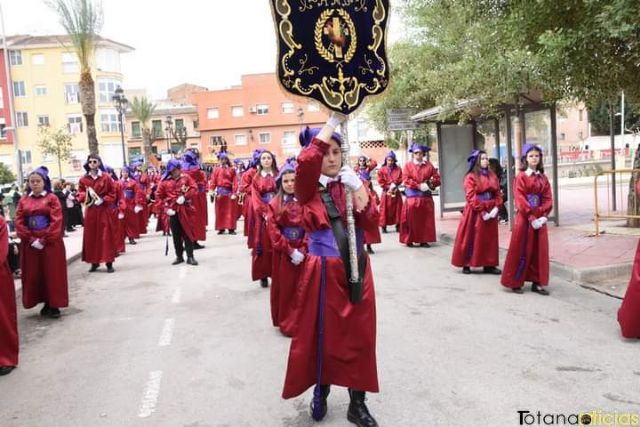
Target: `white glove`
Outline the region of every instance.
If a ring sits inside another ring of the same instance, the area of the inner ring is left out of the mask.
[[[94,203],[97,206],[99,206],[104,203],[103,199],[98,197]]]
[[[230,198],[232,200],[236,200],[237,198],[236,194],[232,194]]]
[[[37,239],[32,242],[31,247],[36,248],[34,249],[40,250],[44,249],[44,246],[42,242],[38,239]]]
[[[482,215],[482,219],[485,221],[487,221],[492,218],[490,214],[491,213],[484,212]]]
[[[298,249],[294,249],[292,253],[290,254],[291,262],[296,266],[303,262],[303,261],[305,257]]]
[[[176,213],[176,211],[172,209],[167,209],[166,214],[169,216],[174,216]]]
[[[185,197],[182,195],[178,197],[176,201],[177,204],[181,205],[185,203]]]
[[[541,225],[541,226],[546,224],[548,220],[546,217],[541,217],[537,219],[539,220],[537,221],[540,221]]]
[[[542,226],[543,225],[540,219],[536,219],[532,221],[531,222],[531,226],[536,230],[540,229]]]
[[[338,174],[342,183],[346,186],[353,191],[357,191],[364,185],[358,176],[351,167],[347,166],[343,166],[340,170]]]
[[[136,214],[142,211],[143,209],[143,207],[139,205],[137,205],[134,207],[134,211]]]
[[[397,187],[398,186],[394,183],[391,183],[390,187],[390,191],[392,191],[396,189]]]
[[[494,207],[489,213],[490,218],[495,218],[497,216],[498,212],[499,211],[497,207]]]
[[[120,212],[118,215],[118,219],[120,220],[124,219],[125,216],[124,213]]]
[[[430,189],[427,183],[421,183],[419,186],[419,190],[423,192],[429,191]]]

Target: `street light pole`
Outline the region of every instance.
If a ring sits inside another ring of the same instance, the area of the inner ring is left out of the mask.
[[[170,142],[172,131],[172,127],[173,123],[171,115],[167,115],[165,121],[166,127],[165,129],[167,141],[167,154],[171,153],[171,146]]]
[[[119,114],[120,123],[121,139],[122,148],[123,166],[127,164],[127,160],[125,147],[124,132],[124,116],[128,104],[128,100],[124,95],[123,89],[119,86],[118,86],[112,99]]]

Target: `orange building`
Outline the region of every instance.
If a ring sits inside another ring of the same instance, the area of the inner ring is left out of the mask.
[[[232,158],[249,159],[256,148],[264,148],[274,153],[281,164],[288,156],[299,154],[300,148],[298,136],[302,126],[319,127],[325,123],[328,116],[317,103],[303,99],[290,99],[281,88],[274,73],[243,75],[241,79],[241,85],[222,90],[195,92],[192,96],[192,103],[197,106],[201,148],[204,162],[213,163],[217,161],[215,156],[224,140]]]

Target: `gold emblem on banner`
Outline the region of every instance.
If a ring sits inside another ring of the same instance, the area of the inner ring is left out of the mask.
[[[347,63],[352,59],[357,47],[357,35],[354,22],[349,15],[344,9],[328,9],[321,14],[316,24],[314,34],[315,46],[320,56],[331,63],[343,61]]]

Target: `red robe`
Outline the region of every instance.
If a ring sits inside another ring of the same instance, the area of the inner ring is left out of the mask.
[[[251,194],[252,190],[252,182],[257,170],[253,168],[246,171],[242,176],[238,191],[239,193],[244,195],[243,198],[244,233],[247,238],[247,246],[251,249],[253,246],[253,237],[252,233],[255,228],[255,220],[253,215],[252,200]]]
[[[142,211],[138,213],[135,212],[135,207],[138,206],[143,207],[146,202],[146,197],[141,191],[139,186],[135,179],[128,178],[130,179],[119,181],[119,195],[123,203],[123,210],[121,211],[125,216],[124,221],[125,237],[135,239],[140,237],[139,216],[142,215]]]
[[[440,177],[437,171],[430,162],[426,161],[419,165],[411,161],[405,165],[403,172],[404,182],[406,188],[407,198],[402,208],[401,217],[400,238],[400,242],[405,244],[410,243],[427,243],[436,241],[435,215],[434,204],[432,197],[429,192],[418,197],[413,196],[412,192],[418,192],[420,184],[431,180],[432,190],[440,185]]]
[[[382,187],[382,194],[380,206],[380,226],[386,226],[400,224],[401,215],[403,203],[402,196],[397,188],[402,184],[402,170],[398,165],[392,169],[388,166],[382,166],[377,175],[378,184]],[[396,185],[395,194],[393,197],[388,194],[392,183]]]
[[[85,214],[83,232],[83,237],[82,260],[90,264],[109,263],[114,261],[116,253],[113,236],[118,231],[114,229],[112,218],[111,205],[116,201],[116,189],[112,179],[107,173],[103,172],[95,180],[88,174],[80,178],[78,189],[78,200],[81,204],[85,201],[87,188],[91,186],[101,199],[103,199],[103,203],[99,206],[93,205],[85,209]]]
[[[252,253],[252,279],[254,281],[270,277],[272,272],[272,253],[271,242],[267,231],[266,218],[269,211],[268,207],[271,200],[266,201],[262,199],[269,196],[274,197],[277,190],[275,179],[273,175],[262,176],[257,172],[252,180],[251,201],[255,225],[250,231],[250,238],[253,238]]]
[[[325,278],[324,329],[324,339],[322,349],[322,361],[321,384],[333,384],[371,392],[378,392],[376,356],[376,316],[374,282],[368,255],[364,254],[367,261],[364,275],[362,301],[352,305],[344,266],[339,256],[319,256],[311,254],[311,242],[309,252],[305,260],[296,295],[295,324],[297,329],[291,343],[286,377],[282,396],[287,399],[297,396],[316,383],[316,353],[318,346],[318,318],[321,278]],[[332,228],[318,189],[323,157],[330,145],[316,139],[299,154],[296,181],[296,195],[303,208],[303,223],[307,234]],[[370,202],[363,212],[354,214],[357,228],[364,230],[378,227],[378,212]],[[330,196],[346,222],[344,186],[336,181],[327,185]]]
[[[197,187],[193,179],[186,174],[182,173],[176,180],[170,177],[160,182],[158,190],[157,199],[158,206],[164,207],[166,213],[166,209],[174,209],[182,227],[183,231],[189,240],[195,241],[196,235],[196,228],[195,209],[193,205],[193,200],[197,194]],[[177,199],[182,195],[186,198],[185,202],[181,205],[177,203]]]
[[[640,241],[636,251],[632,272],[623,302],[618,312],[617,318],[621,329],[622,336],[626,338],[640,338]]]
[[[149,191],[150,187],[150,178],[146,172],[142,172],[134,177],[138,183],[139,187],[139,190],[143,195],[145,201],[142,205],[143,209],[137,217],[139,222],[139,234],[147,234],[147,230],[148,226],[150,211],[146,201],[147,201]]]
[[[529,223],[534,219],[542,217],[548,217],[553,205],[551,188],[547,177],[543,174],[533,174],[529,176],[524,172],[519,172],[514,181],[514,201],[517,211],[508,251],[501,279],[502,285],[509,288],[521,288],[526,280],[538,283],[543,286],[547,286],[549,281],[549,261],[548,232],[546,224],[536,231]],[[539,207],[531,207],[527,195],[534,195],[539,201]]]
[[[46,303],[55,308],[68,307],[68,301],[67,260],[63,238],[63,218],[62,209],[58,198],[52,192],[38,197],[30,196],[25,196],[20,199],[16,211],[15,220],[17,236],[21,239],[20,248],[20,259],[22,274],[22,296],[24,308],[31,308],[40,303]],[[32,216],[42,216],[48,218],[48,226],[40,230],[33,230],[29,227]],[[44,245],[44,249],[40,250],[34,248],[30,245],[38,238]]]
[[[464,177],[464,185],[466,204],[458,228],[452,255],[452,265],[459,267],[492,267],[499,266],[498,226],[498,217],[484,221],[482,217],[484,213],[488,213],[495,207],[501,208],[503,201],[498,178],[493,172],[489,172],[487,176],[471,172]]]
[[[377,226],[376,228],[368,229],[364,230],[364,243],[369,245],[381,243],[382,242],[380,230]],[[373,188],[370,181],[364,181],[363,179],[364,185],[368,187],[369,192],[369,196],[375,209],[379,211],[378,207],[380,203],[379,197]]]
[[[235,230],[237,226],[237,200],[230,197],[235,194],[236,180],[236,170],[232,167],[217,167],[211,177],[210,184],[210,190],[216,190],[217,194],[215,200],[215,230],[219,231],[224,230]]]
[[[183,170],[183,172],[192,178],[196,185],[197,192],[193,199],[193,205],[195,209],[195,233],[197,241],[206,241],[206,229],[208,221],[207,217],[208,213],[207,200],[207,183],[205,174],[199,167],[191,169]]]
[[[113,236],[114,240],[114,245],[116,249],[116,256],[126,252],[125,243],[126,232],[125,229],[125,220],[119,218],[119,214],[124,213],[126,206],[122,196],[122,183],[119,179],[118,181],[114,181],[115,193],[116,194],[115,201],[111,206],[111,210],[110,210],[113,227],[115,231]],[[137,230],[137,223],[136,225],[136,232]]]
[[[0,325],[0,366],[18,366],[19,341],[17,319],[17,313],[15,287],[11,271],[8,262],[8,227],[3,217],[0,217]]]
[[[270,302],[273,325],[280,328],[283,334],[292,337],[294,329],[294,320],[292,316],[299,276],[302,271],[303,263],[297,266],[292,263],[290,256],[294,249],[298,249],[303,255],[307,252],[304,232],[302,226],[302,208],[296,199],[287,201],[282,208],[282,196],[277,196],[269,205],[269,211],[267,224],[273,250],[272,259],[272,283],[270,291]],[[282,230],[286,228],[294,228],[284,235]]]

